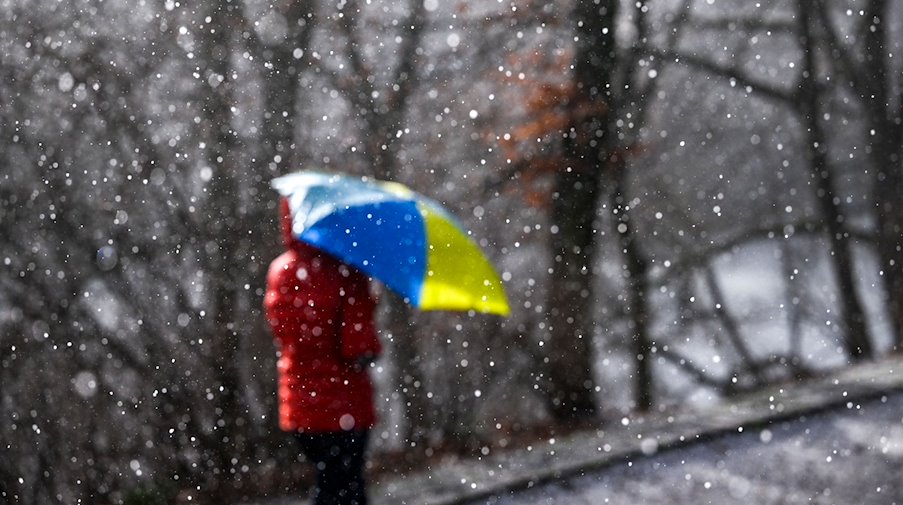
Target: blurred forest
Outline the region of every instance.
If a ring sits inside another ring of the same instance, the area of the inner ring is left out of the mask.
[[[903,307],[903,4],[886,0],[555,0],[549,1],[317,0],[0,0],[0,501],[11,504],[220,502],[218,498],[290,492],[302,473],[293,441],[277,430],[275,419],[275,349],[261,313],[266,265],[279,251],[273,177],[310,168],[398,180],[448,205],[499,268],[514,312],[506,319],[472,313],[419,313],[383,292],[380,322],[387,354],[374,369],[382,415],[371,448],[392,471],[420,465],[438,452],[466,454],[506,447],[530,430],[605,422],[628,414],[709,403],[777,381],[794,380],[900,349]]]

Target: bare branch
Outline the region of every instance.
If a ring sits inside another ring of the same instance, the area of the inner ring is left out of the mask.
[[[863,71],[862,67],[855,61],[849,49],[840,39],[834,28],[830,15],[830,10],[822,0],[814,0],[816,5],[816,11],[820,17],[822,30],[826,37],[828,45],[832,53],[831,64],[849,83],[854,92],[861,96],[868,96],[870,87],[866,76],[870,75],[869,72]]]
[[[659,58],[674,64],[705,72],[728,81],[733,87],[746,88],[754,95],[780,102],[793,104],[796,99],[796,94],[791,90],[773,86],[765,82],[753,80],[736,67],[726,67],[707,59],[688,54],[683,54],[677,51],[649,48],[644,51],[647,56]]]
[[[732,250],[738,246],[756,241],[777,239],[782,240],[788,229],[792,229],[794,235],[808,235],[819,236],[824,234],[823,223],[817,219],[807,219],[788,223],[765,223],[757,227],[741,230],[734,236],[688,253],[681,258],[672,262],[670,268],[657,271],[653,282],[664,283],[688,269],[701,266],[710,261],[714,257]],[[847,230],[851,238],[873,244],[877,239],[876,233],[856,230]]]
[[[715,304],[715,313],[724,328],[730,342],[741,358],[744,366],[748,368],[753,377],[753,381],[757,384],[763,383],[764,381],[760,368],[747,347],[740,330],[740,325],[726,307],[726,298],[711,264],[707,264],[704,269],[705,278]]]
[[[655,353],[675,365],[695,379],[697,383],[710,387],[720,392],[725,392],[729,387],[727,382],[713,377],[702,369],[697,367],[693,364],[693,360],[682,355],[682,353],[670,348],[659,348]]]
[[[711,18],[701,18],[694,20],[691,24],[692,28],[699,30],[723,30],[733,32],[739,30],[747,32],[791,32],[796,25],[790,21],[782,19],[763,19],[756,17],[732,18]]]

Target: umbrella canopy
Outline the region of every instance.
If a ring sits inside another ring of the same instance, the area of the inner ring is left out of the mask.
[[[398,183],[306,171],[291,174],[274,179],[271,186],[288,199],[293,222],[293,235],[298,239],[321,249],[377,279],[404,297],[413,305],[423,310],[473,310],[506,316],[510,311],[501,281],[488,260],[453,217],[439,204]]]

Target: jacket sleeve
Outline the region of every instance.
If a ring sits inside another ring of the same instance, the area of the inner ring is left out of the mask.
[[[267,277],[267,288],[264,300],[264,306],[266,317],[275,339],[281,341],[290,323],[289,319],[293,309],[291,306],[293,302],[296,280],[291,269],[294,265],[283,256],[276,259],[270,266]]]
[[[342,357],[349,361],[358,361],[378,358],[381,351],[381,344],[377,335],[374,318],[376,302],[369,289],[369,280],[362,274],[352,270],[346,279],[342,311],[342,322],[340,330],[341,348]]]

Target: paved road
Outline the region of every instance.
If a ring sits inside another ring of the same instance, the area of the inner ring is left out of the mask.
[[[892,396],[821,413],[793,421],[779,422],[768,427],[720,437],[701,444],[617,464],[603,470],[503,496],[471,502],[475,505],[632,505],[653,504],[784,505],[793,504],[882,505],[903,504],[903,394],[897,393]]]

